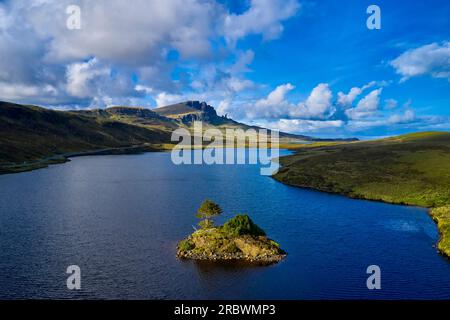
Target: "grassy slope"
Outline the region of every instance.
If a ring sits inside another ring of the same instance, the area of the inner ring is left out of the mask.
[[[14,172],[41,167],[53,162],[64,161],[63,157],[58,155],[83,152],[102,149],[124,149],[134,146],[142,146],[146,144],[153,144],[158,145],[170,140],[170,134],[162,130],[138,126],[106,117],[94,117],[76,113],[55,111],[32,106],[25,106],[8,103],[0,103],[0,173]]]
[[[128,153],[149,150],[158,150],[170,148],[174,144],[170,141],[171,133],[178,128],[193,129],[174,118],[169,118],[148,109],[132,107],[115,107],[103,109],[64,112],[46,109],[34,106],[28,106],[4,102],[0,102],[0,174],[24,171],[43,167],[49,164],[66,161],[67,155],[96,151],[103,153]],[[241,128],[245,130],[250,127],[232,120],[219,117],[215,115],[209,124],[205,122],[204,129],[217,128],[224,132],[226,128]],[[181,103],[177,108],[168,107],[168,112],[180,112]],[[199,110],[185,107],[181,111],[199,113]],[[285,134],[290,139],[300,139],[303,137]]]
[[[450,257],[450,132],[422,132],[374,141],[347,143],[343,144],[313,145],[298,149],[294,155],[281,158],[282,169],[274,176],[278,181],[295,186],[312,188],[328,192],[345,194],[351,197],[382,201],[401,204],[416,205],[431,208],[431,215],[437,222],[442,237],[437,248]]]

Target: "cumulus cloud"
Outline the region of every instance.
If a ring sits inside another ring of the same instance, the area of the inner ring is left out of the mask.
[[[48,59],[63,61],[75,59],[83,59],[87,56],[94,56],[101,60],[133,66],[148,63],[148,59],[159,59],[165,49],[175,48],[182,55],[186,57],[195,57],[207,55],[210,49],[208,37],[213,36],[215,19],[221,14],[223,9],[213,1],[181,0],[154,1],[140,0],[134,0],[132,4],[119,0],[100,0],[80,3],[82,22],[80,30],[67,31],[66,22],[65,8],[74,1],[34,1],[30,9],[22,8],[23,14],[38,36],[49,39]]]
[[[450,82],[450,43],[449,41],[441,43],[433,43],[419,47],[420,48],[411,49],[403,53],[398,57],[390,62],[391,66],[395,68],[396,73],[402,76],[401,81],[405,81],[413,77],[425,75],[430,75],[435,78],[447,78]]]
[[[250,80],[255,52],[244,47],[242,40],[248,36],[259,36],[262,42],[281,37],[284,23],[298,13],[301,7],[298,0],[249,0],[247,8],[242,13],[231,13],[223,0],[135,0],[131,3],[120,0],[75,1],[21,0],[0,1],[0,99],[56,106],[72,107],[103,106],[114,104],[165,105],[185,100],[205,100],[218,107],[218,112],[240,120],[267,124],[286,131],[301,132],[393,124],[406,124],[424,120],[438,127],[437,118],[423,119],[415,114],[410,105],[404,105],[401,112],[392,114],[398,103],[392,99],[383,99],[385,116],[379,113],[383,82],[373,82],[334,94],[328,83],[321,83],[301,94],[302,99],[292,99],[289,95],[296,89],[293,83],[285,83],[271,90],[265,85]],[[404,80],[417,76],[428,74],[433,77],[450,78],[449,55],[449,42],[431,44],[405,52],[390,63]],[[68,30],[66,26],[66,7],[70,4],[80,4],[82,20],[80,30]],[[364,91],[374,87],[367,95]]]
[[[135,86],[131,80],[130,74],[116,71],[110,66],[103,64],[96,58],[92,58],[86,62],[69,64],[66,69],[66,89],[67,93],[76,98],[88,100],[92,98],[92,102],[101,107],[109,105],[115,101],[123,103],[138,97],[143,97],[148,91],[142,90],[142,86]]]
[[[347,116],[351,119],[358,119],[366,117],[373,116],[379,108],[380,104],[380,95],[382,91],[382,88],[379,88],[372,91],[359,101],[356,107],[348,109],[345,112]]]
[[[338,92],[337,104],[345,108],[352,106],[352,105],[355,100],[364,90],[369,88],[375,85],[376,83],[377,82],[373,81],[361,87],[355,87],[351,88],[349,92],[346,94],[343,92]]]
[[[236,106],[229,100],[225,100],[220,104],[219,109],[223,114],[228,114],[238,119],[242,119],[253,124],[287,132],[306,134],[312,134],[316,133],[329,135],[352,134],[375,128],[384,128],[391,131],[394,126],[406,128],[412,125],[419,126],[437,126],[436,117],[417,116],[411,106],[413,101],[409,100],[402,105],[402,110],[394,113],[393,109],[397,107],[398,101],[392,98],[384,99],[384,109],[381,108],[381,97],[385,83],[373,81],[361,87],[353,87],[346,95],[342,92],[335,97],[329,85],[325,83],[318,84],[303,101],[295,103],[290,101],[288,95],[297,88],[291,83],[280,85],[263,98],[243,103]],[[360,97],[363,91],[374,86],[379,87]]]
[[[338,98],[337,103],[342,106],[347,107],[351,106],[352,105],[354,100],[361,94],[362,90],[363,89],[356,87],[352,87],[349,92],[346,94],[342,92],[338,92]]]
[[[98,67],[98,60],[95,58],[83,63],[74,63],[67,66],[67,70],[66,74],[67,80],[67,92],[76,97],[85,98],[94,95],[96,88],[94,87],[96,83],[99,83],[99,79],[107,77],[111,72],[111,70],[105,67]]]
[[[264,118],[268,119],[279,118],[283,118],[312,119],[316,118],[321,119],[325,118],[334,111],[334,107],[332,101],[333,96],[328,84],[322,83],[318,85],[312,90],[307,99],[296,104],[291,102],[287,98],[287,94],[296,88],[293,84],[288,83],[286,84],[280,85],[272,91],[266,97],[249,104],[244,108],[246,117],[255,119],[256,118]]]
[[[295,88],[292,84],[288,83],[286,84],[280,85],[275,89],[269,93],[267,97],[259,100],[255,102],[254,106],[250,106],[246,109],[248,117],[253,118],[275,118],[283,116],[283,114],[289,113],[289,109],[291,105],[286,99],[287,93]]]
[[[298,108],[297,108],[291,113],[293,117],[314,118],[324,118],[328,116],[335,111],[332,103],[333,95],[327,83],[321,83],[314,88],[307,99],[304,104],[299,104]]]
[[[416,118],[415,112],[413,110],[409,109],[407,109],[401,114],[395,114],[389,117],[388,119],[388,123],[391,124],[409,123],[415,120]]]
[[[94,101],[110,101],[136,98],[151,91],[137,90],[138,85],[151,89],[154,100],[165,101],[164,97],[175,96],[187,91],[211,90],[210,97],[218,93],[222,97],[252,88],[254,84],[245,77],[254,58],[254,51],[238,49],[227,40],[236,41],[250,35],[260,35],[267,40],[281,36],[284,21],[295,15],[299,6],[296,0],[283,1],[277,0],[254,0],[242,15],[231,14],[224,3],[216,0],[135,0],[131,3],[119,0],[75,1],[10,0],[0,3],[0,81],[16,85],[24,90],[14,90],[9,86],[3,89],[3,98],[22,102],[31,97],[40,96],[35,102],[47,100],[47,104],[62,102],[76,105],[83,103],[90,105]],[[81,9],[81,30],[69,30],[66,25],[66,7],[77,3]],[[212,79],[205,70],[212,64],[216,70]],[[117,85],[105,85],[108,80],[121,82]],[[119,96],[115,90],[130,96]],[[235,61],[226,66],[224,61]],[[55,88],[57,94],[52,90],[47,88]]]
[[[229,42],[234,43],[238,40],[250,34],[261,34],[265,40],[271,40],[279,37],[283,30],[283,26],[281,22],[295,15],[301,7],[297,0],[251,0],[249,9],[241,14],[231,14],[227,16],[226,15],[224,29],[225,37]]]

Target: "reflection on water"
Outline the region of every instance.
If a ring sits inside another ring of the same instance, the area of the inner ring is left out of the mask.
[[[0,298],[133,298],[156,299],[178,298],[183,299],[257,299],[422,298],[450,298],[450,262],[436,253],[434,246],[438,238],[436,227],[424,209],[399,206],[359,200],[286,186],[269,177],[260,175],[259,167],[254,165],[172,165],[169,153],[149,153],[138,155],[79,157],[67,163],[36,171],[0,177]],[[289,253],[279,265],[257,266],[233,262],[219,263],[200,261],[179,261],[175,256],[177,241],[186,237],[197,222],[194,215],[198,206],[206,198],[212,198],[224,208],[224,214],[216,220],[221,223],[238,213],[246,213]],[[366,267],[373,264],[380,265],[382,272],[382,291],[369,291],[366,287]],[[82,275],[82,291],[66,290],[66,267],[72,264],[80,265]]]

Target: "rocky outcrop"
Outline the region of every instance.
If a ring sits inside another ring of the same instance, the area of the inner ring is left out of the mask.
[[[209,105],[205,102],[193,101],[188,101],[184,103],[188,107],[196,110],[198,112],[194,112],[186,114],[180,115],[180,121],[185,124],[188,125],[192,124],[195,121],[200,121],[209,123],[214,124],[218,124],[224,120],[225,118],[218,116],[215,109]]]
[[[287,255],[274,240],[269,239],[261,229],[255,225],[247,215],[239,215],[230,220],[223,226],[208,228],[204,228],[196,231],[187,238],[179,242],[177,253],[178,258],[215,261],[226,260],[244,260],[250,262],[261,264],[272,264],[280,261]]]

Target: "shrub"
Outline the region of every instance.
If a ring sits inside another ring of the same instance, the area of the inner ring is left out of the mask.
[[[248,215],[242,215],[240,214],[231,219],[224,224],[222,228],[223,232],[231,236],[247,235],[258,236],[265,236],[265,232],[252,221]]]
[[[184,251],[184,252],[189,251],[195,248],[195,246],[191,241],[187,240],[183,240],[179,242],[178,247],[179,250]]]

